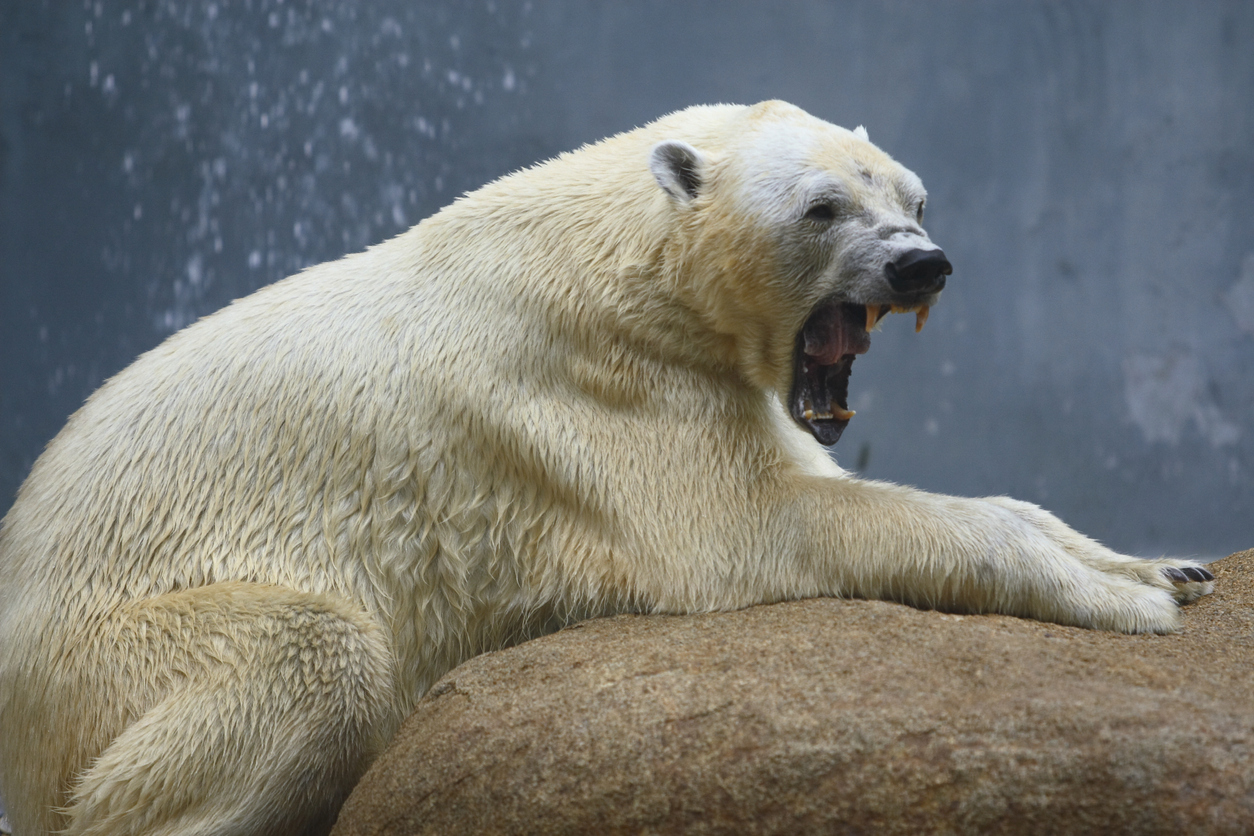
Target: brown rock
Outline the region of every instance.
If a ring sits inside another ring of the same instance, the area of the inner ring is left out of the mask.
[[[1216,593],[1186,608],[1184,632],[1170,636],[1124,636],[998,616],[954,616],[876,601],[810,600],[698,617],[628,616],[590,621],[511,649],[479,657],[451,672],[428,695],[347,801],[333,834],[746,833],[1234,834],[1254,832],[1254,550],[1215,563]]]

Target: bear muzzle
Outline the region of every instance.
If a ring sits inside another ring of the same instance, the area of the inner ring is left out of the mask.
[[[832,300],[817,305],[796,336],[793,359],[793,379],[787,406],[793,420],[826,446],[835,445],[855,412],[848,408],[848,383],[854,358],[870,349],[870,335],[887,313],[915,313],[915,332],[921,331],[928,317],[930,306],[944,287],[952,266],[940,248],[912,248],[901,253],[885,265],[884,274],[896,298],[887,304],[870,303],[864,304]]]

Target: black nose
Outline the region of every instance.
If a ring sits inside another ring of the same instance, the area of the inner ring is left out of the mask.
[[[927,293],[939,291],[945,286],[946,276],[952,273],[952,266],[941,249],[910,249],[885,266],[886,276],[893,290],[899,293]]]

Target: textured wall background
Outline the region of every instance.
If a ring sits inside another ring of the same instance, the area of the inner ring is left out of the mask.
[[[285,274],[387,238],[497,175],[693,103],[784,98],[843,126],[867,125],[871,139],[921,175],[930,191],[928,228],[956,266],[949,290],[919,337],[902,317],[889,321],[854,370],[851,404],[860,412],[836,450],[839,461],[874,476],[962,494],[1007,493],[1041,503],[1120,550],[1217,556],[1254,543],[1254,6],[1247,2],[730,2],[370,2],[48,2],[0,0],[0,511],[4,510],[44,444],[99,383],[179,327]]]

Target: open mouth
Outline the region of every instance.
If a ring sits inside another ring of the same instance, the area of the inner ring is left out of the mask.
[[[888,312],[916,314],[916,332],[922,329],[930,310],[925,304],[910,308],[897,305],[864,305],[830,301],[816,308],[797,335],[794,353],[794,377],[788,405],[792,418],[825,446],[835,445],[855,412],[848,408],[848,383],[854,358],[870,349],[870,332]]]

